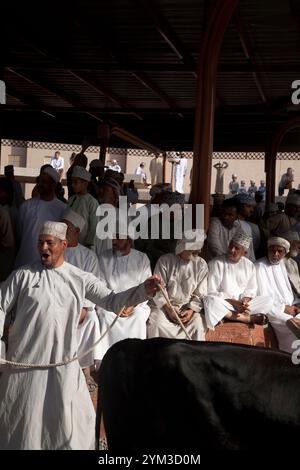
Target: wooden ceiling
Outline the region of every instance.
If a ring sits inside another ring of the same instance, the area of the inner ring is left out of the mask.
[[[197,63],[201,42],[214,1],[209,0],[95,0],[24,2],[10,1],[1,6],[1,49],[0,76],[6,83],[7,105],[0,105],[1,138],[78,143],[85,137],[91,137],[93,144],[98,144],[97,129],[102,123],[108,123],[111,129],[117,128],[162,149],[192,150],[197,77]],[[218,71],[214,150],[264,150],[267,138],[280,124],[300,113],[300,105],[292,105],[292,82],[300,78],[300,2],[296,0],[241,0],[225,34]],[[296,129],[283,140],[283,149],[298,150],[300,142],[300,131]],[[111,135],[110,146],[133,146],[116,135]]]

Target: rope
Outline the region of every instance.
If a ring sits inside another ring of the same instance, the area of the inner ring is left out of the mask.
[[[122,312],[124,307],[123,307],[103,334],[102,334],[97,342],[93,344],[93,346],[79,356],[77,355],[70,359],[65,360],[57,363],[43,364],[38,364],[22,363],[11,361],[5,360],[0,357],[0,364],[5,364],[14,367],[22,368],[26,369],[30,368],[45,369],[64,366],[69,364],[75,361],[79,360],[89,354],[102,340],[106,335],[112,328],[120,316]]]
[[[178,314],[176,310],[171,303],[167,292],[158,282],[158,286],[168,305],[172,310],[177,320],[184,332],[187,338],[187,339],[192,340],[192,339],[184,325]]]

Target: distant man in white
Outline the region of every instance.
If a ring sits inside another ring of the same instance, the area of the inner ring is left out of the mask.
[[[135,169],[135,175],[140,176],[141,176],[143,184],[147,184],[147,175],[145,170],[145,166],[144,162],[141,162],[139,166]]]
[[[275,331],[279,345],[279,349],[291,353],[293,352],[292,344],[297,338],[294,332],[294,320],[300,319],[299,298],[296,297],[292,289],[284,262],[284,258],[289,251],[290,243],[286,240],[280,237],[272,237],[267,241],[268,249],[267,257],[262,258],[255,263],[256,268],[258,287],[258,293],[261,295],[267,295],[271,297],[273,302],[272,306],[268,314],[269,319]]]
[[[17,231],[17,240],[19,248],[15,262],[15,267],[19,267],[23,265],[31,263],[40,259],[37,243],[40,226],[47,220],[60,221],[66,209],[66,204],[56,198],[55,191],[56,185],[59,180],[59,174],[52,168],[46,167],[39,176],[38,188],[39,192],[39,197],[27,200],[20,206],[16,221]]]
[[[115,159],[114,158],[111,162],[111,163],[112,164],[107,167],[112,170],[120,173],[121,171],[121,166],[119,165],[117,160]]]
[[[165,284],[169,299],[172,305],[177,311],[180,316],[183,323],[192,339],[197,340],[204,340],[206,327],[204,317],[201,313],[203,308],[203,298],[207,293],[207,276],[208,270],[206,262],[199,255],[204,243],[205,237],[204,231],[198,230],[194,241],[186,237],[177,242],[175,254],[171,253],[161,256],[156,265],[154,272],[160,276]],[[162,293],[158,292],[150,302],[151,312],[148,322],[147,329],[147,334],[148,338],[159,337],[186,339],[186,335],[179,324],[177,319]]]
[[[87,272],[91,273],[99,279],[101,278],[98,257],[94,252],[78,243],[79,235],[85,224],[85,220],[81,216],[70,209],[67,209],[62,220],[68,227],[66,236],[67,236],[68,245],[64,257],[65,261]],[[82,307],[81,316],[81,320],[78,326],[77,332],[78,346],[78,354],[79,356],[93,346],[100,338],[100,328],[99,321],[95,309],[95,304],[86,299]],[[101,345],[99,344],[90,353],[79,360],[80,365],[85,375],[89,391],[93,391],[96,387],[96,383],[90,374],[92,368],[97,367],[97,363],[101,358]]]
[[[129,237],[121,238],[119,234],[115,235],[112,241],[112,250],[108,250],[102,253],[99,259],[100,265],[101,278],[106,281],[107,286],[115,292],[120,292],[126,286],[127,288],[141,283],[151,275],[150,262],[147,255],[132,248],[132,241]],[[127,338],[135,338],[146,339],[146,323],[150,313],[150,308],[146,301],[123,309],[120,317],[113,327],[103,339],[101,342],[101,358],[114,343]],[[114,319],[117,312],[109,311],[97,306],[97,311],[99,316],[101,335],[105,332]]]
[[[240,230],[233,235],[229,245],[227,254],[219,256],[210,261],[208,265],[208,295],[204,300],[206,321],[208,328],[213,329],[224,318],[245,323],[258,322],[264,322],[264,318],[258,315],[267,313],[272,303],[270,298],[257,296],[257,285],[254,265],[246,256],[248,250],[252,240],[244,231]]]
[[[100,279],[64,261],[64,252],[67,246],[66,233],[68,227],[64,223],[48,221],[41,228],[38,241],[40,260],[14,272],[0,286],[0,337],[2,336],[5,317],[13,308],[16,313],[14,322],[9,335],[7,356],[7,360],[29,364],[54,364],[75,357],[78,351],[77,332],[81,309],[85,298],[112,311],[117,311],[124,306],[133,305],[145,301],[159,289],[158,283],[160,279],[153,277],[138,286],[117,294],[110,291]],[[33,367],[29,369],[5,367],[2,372],[0,383],[0,449],[5,450],[34,450],[93,449],[95,444],[95,411],[78,361],[76,360],[64,366],[43,369]]]
[[[186,177],[187,167],[187,159],[182,153],[180,161],[174,165],[174,191],[176,191],[180,193],[184,193],[183,187],[184,179],[185,175]]]
[[[53,157],[51,157],[50,163],[53,168],[58,172],[59,176],[59,181],[61,178],[63,173],[64,165],[64,159],[65,158],[61,157],[61,153],[58,151],[56,151]]]
[[[162,183],[163,179],[163,162],[161,157],[157,154],[155,154],[155,156],[151,159],[149,167],[150,174],[151,176],[151,185],[153,186],[156,184]]]

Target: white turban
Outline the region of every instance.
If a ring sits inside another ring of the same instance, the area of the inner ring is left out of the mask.
[[[42,173],[45,173],[53,179],[55,183],[58,183],[60,178],[59,179],[59,174],[54,168],[50,167],[47,167],[42,170]]]
[[[82,216],[71,209],[67,209],[62,218],[68,221],[76,228],[79,228],[81,232],[82,230],[85,225],[85,220]]]
[[[250,245],[252,241],[252,237],[248,235],[242,230],[238,230],[233,236],[231,240],[233,242],[244,248],[246,250],[248,250]]]
[[[283,247],[286,251],[286,253],[288,253],[290,248],[290,243],[286,240],[284,238],[278,237],[272,237],[268,239],[267,244],[268,247],[273,246],[278,246]]]
[[[67,226],[65,223],[59,222],[49,221],[45,221],[40,230],[40,235],[51,235],[61,240],[65,240],[66,238]]]
[[[182,239],[178,241],[176,246],[175,253],[179,254],[186,250],[199,251],[201,250],[204,244],[206,237],[204,230],[200,229],[196,229],[198,230],[194,230],[186,231]]]
[[[76,177],[89,182],[91,179],[91,174],[84,168],[80,166],[74,166],[72,173],[72,177]]]

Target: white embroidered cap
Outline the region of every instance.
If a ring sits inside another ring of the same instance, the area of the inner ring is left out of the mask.
[[[248,235],[242,230],[237,230],[235,234],[233,236],[231,240],[233,242],[237,244],[247,250],[248,250],[250,245],[252,241],[252,237]]]
[[[58,183],[59,181],[59,174],[54,168],[50,167],[47,167],[43,169],[42,173],[45,173],[53,179],[55,183]]]
[[[286,239],[279,237],[272,237],[268,239],[267,244],[268,247],[273,246],[278,246],[283,247],[286,251],[286,253],[288,253],[290,248],[290,244]]]
[[[40,230],[40,235],[51,235],[61,240],[65,240],[66,238],[67,226],[65,223],[59,222],[49,221],[45,221],[47,222],[44,222]]]

